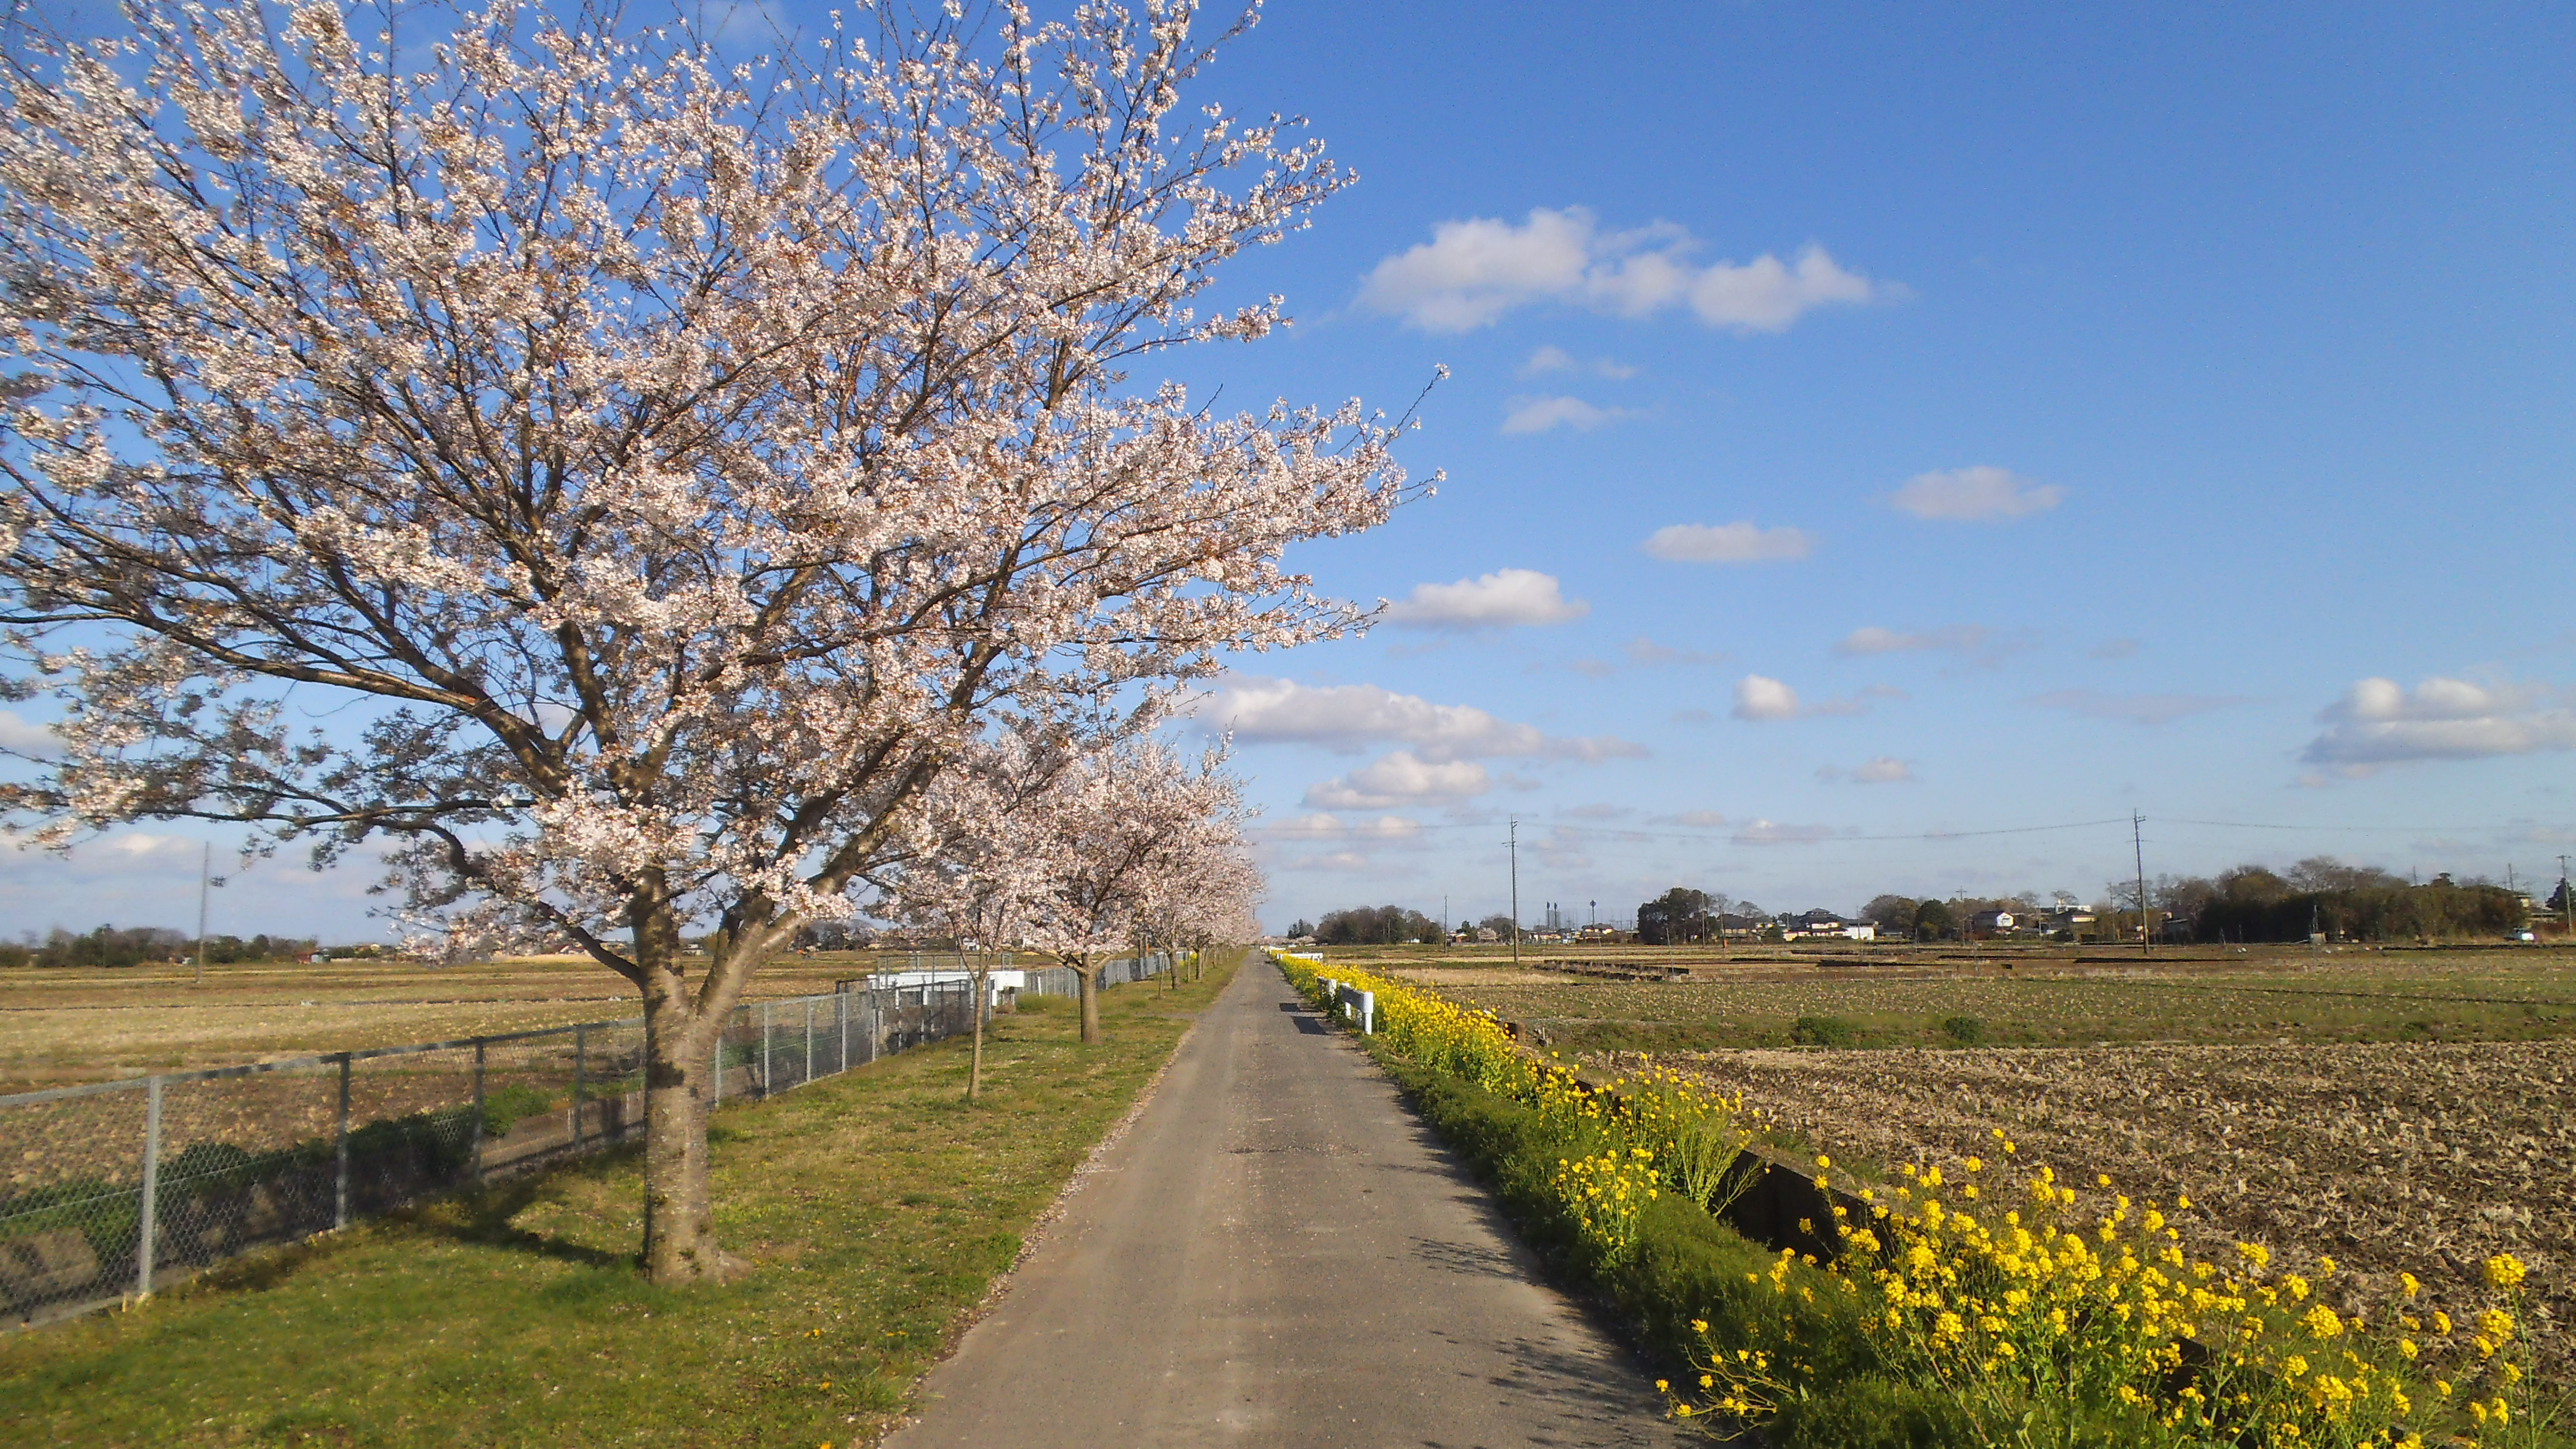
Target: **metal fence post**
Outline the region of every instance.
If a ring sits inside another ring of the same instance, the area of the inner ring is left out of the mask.
[[[838,1071],[846,1072],[849,1067],[849,992],[835,993],[836,1009],[836,1022],[839,1040]]]
[[[486,1044],[482,1038],[475,1038],[474,1046],[473,1108],[471,1122],[472,1181],[479,1186],[483,1177],[484,1139],[486,1094]]]
[[[349,1124],[353,1060],[351,1054],[342,1053],[339,1064],[335,1142],[335,1229],[347,1227],[349,1219],[349,1185],[350,1151]]]
[[[162,1081],[158,1075],[148,1078],[146,1124],[140,1193],[137,1258],[137,1290],[139,1296],[149,1296],[152,1290],[155,1244],[157,1233],[157,1205],[162,1106]]]
[[[575,1044],[576,1054],[570,1135],[573,1149],[579,1151],[582,1139],[582,1123],[586,1094],[586,1026],[576,1025],[575,1030]]]
[[[761,1093],[764,1098],[772,1094],[774,1089],[774,1079],[772,1073],[771,1050],[772,1025],[770,1003],[762,1002],[760,1011],[761,1023]]]
[[[713,1055],[713,1087],[710,1100],[711,1107],[721,1104],[724,1084],[724,1035],[726,1023],[724,1019],[720,1019],[716,1028]]]
[[[815,1078],[813,1062],[814,1034],[814,999],[808,996],[805,1003],[804,1079],[809,1082]]]

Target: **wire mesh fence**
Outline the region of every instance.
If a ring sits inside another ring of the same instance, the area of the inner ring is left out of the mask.
[[[641,1134],[644,1122],[642,1018],[444,1042],[374,1049],[0,1096],[0,1323],[37,1324],[154,1291],[245,1251],[288,1243],[436,1194]],[[967,979],[874,987],[860,980],[833,994],[743,1004],[723,1022],[712,1057],[717,1102],[764,1097],[972,1029],[976,1011]],[[1167,955],[1105,963],[1102,985],[1142,980],[1170,968]],[[1074,994],[1069,984],[1025,982],[1031,994]]]

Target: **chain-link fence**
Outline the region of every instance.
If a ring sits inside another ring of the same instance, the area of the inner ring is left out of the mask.
[[[448,1042],[362,1050],[0,1097],[0,1321],[31,1325],[152,1291],[244,1251],[293,1241],[437,1193],[642,1133],[644,1022],[635,1018]],[[973,1028],[974,1008],[967,980],[937,980],[742,1005],[728,1016],[715,1051],[717,1101],[766,1096]],[[1106,963],[1103,985],[1144,979],[1169,967],[1167,956]],[[1051,984],[1028,983],[1021,989],[1051,995]]]

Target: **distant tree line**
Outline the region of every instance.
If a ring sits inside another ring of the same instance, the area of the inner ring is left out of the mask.
[[[2381,941],[2495,936],[2527,925],[2524,896],[2488,881],[2456,882],[2447,872],[2419,885],[2376,867],[2346,865],[2332,857],[2307,858],[2283,873],[2257,865],[2241,865],[2211,878],[2160,878],[2151,892],[2155,906],[2198,941],[2274,942],[2306,940],[2313,931],[2341,941]]]
[[[1444,939],[1441,924],[1418,911],[1390,904],[1376,907],[1360,907],[1328,912],[1307,931],[1292,930],[1291,935],[1311,935],[1322,945],[1437,943]]]
[[[124,928],[103,925],[83,934],[56,928],[40,938],[31,934],[18,943],[0,942],[0,967],[129,967],[149,961],[194,959],[196,940],[178,931],[157,927]],[[216,964],[307,956],[317,949],[316,940],[257,935],[246,940],[226,934],[207,938],[206,960]]]

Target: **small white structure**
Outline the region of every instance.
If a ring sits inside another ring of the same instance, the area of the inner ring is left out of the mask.
[[[1842,934],[1846,939],[1858,942],[1873,942],[1877,933],[1877,925],[1873,922],[1846,923],[1842,929]]]
[[[875,973],[868,978],[869,989],[876,990],[964,987],[970,986],[974,975],[969,971],[954,969],[935,970],[927,969]],[[1025,988],[1027,972],[1021,969],[994,969],[987,974],[988,1005],[998,1005],[1001,993],[1005,991],[1017,992]]]

